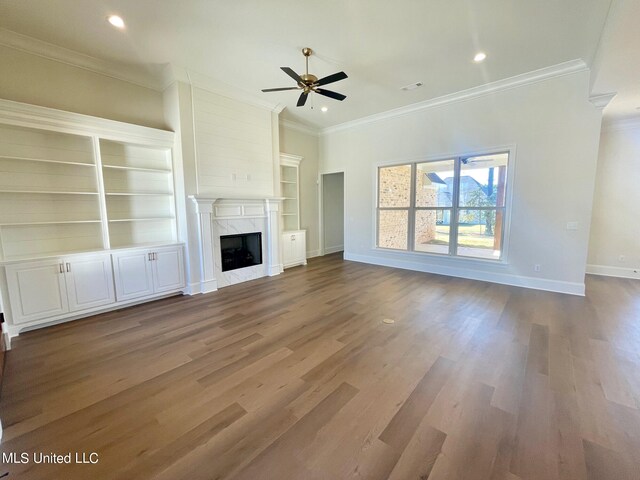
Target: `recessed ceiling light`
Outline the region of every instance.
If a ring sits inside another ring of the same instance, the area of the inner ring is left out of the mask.
[[[120,16],[116,15],[112,15],[107,18],[109,23],[115,27],[120,29],[124,29],[125,25],[124,21]]]
[[[474,62],[479,63],[485,60],[487,56],[486,53],[482,52],[478,52],[474,57]]]
[[[322,106],[324,107],[321,107],[321,111],[323,112],[327,112],[328,110],[328,108],[326,106]]]

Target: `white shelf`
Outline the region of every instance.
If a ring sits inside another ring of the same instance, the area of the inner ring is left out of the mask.
[[[0,189],[0,193],[23,194],[45,194],[68,195],[98,195],[98,192],[82,191],[49,191],[27,190],[14,190]]]
[[[36,222],[24,222],[0,223],[0,226],[29,226],[52,225],[75,224],[100,223],[102,222],[99,220],[71,220],[67,221],[58,221]]]
[[[6,155],[0,155],[0,159],[14,160],[34,162],[47,163],[68,165],[88,167],[95,167],[95,164],[91,163],[79,162],[66,161],[54,160],[39,158],[25,157]]]
[[[297,184],[297,182],[295,181],[289,181],[281,180],[280,183],[285,184]]]
[[[143,172],[160,173],[165,173],[170,174],[172,170],[150,168],[136,167],[125,166],[109,165],[103,164],[103,168],[110,169],[122,170],[137,171]]]
[[[282,213],[283,216],[297,216],[297,213]]]
[[[108,196],[171,196],[174,194],[170,193],[166,193],[142,192],[106,192],[107,197]]]
[[[165,216],[163,217],[157,217],[137,218],[133,218],[113,219],[109,220],[110,223],[123,222],[149,221],[155,221],[172,220],[176,217],[169,216]]]

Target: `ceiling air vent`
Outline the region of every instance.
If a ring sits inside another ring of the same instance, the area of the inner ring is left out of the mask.
[[[423,86],[423,83],[421,82],[418,82],[414,83],[401,87],[401,90],[408,91],[413,90],[422,86]]]

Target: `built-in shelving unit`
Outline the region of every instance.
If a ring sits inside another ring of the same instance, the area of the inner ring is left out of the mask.
[[[9,259],[55,252],[65,253],[80,250],[103,248],[95,157],[91,138],[63,133],[11,125],[0,125],[0,224],[1,258]]]
[[[299,170],[302,157],[288,154],[280,153],[280,194],[282,198],[282,209],[281,214],[283,229],[281,237],[281,244],[284,268],[306,264],[306,231],[300,229],[300,190],[299,181],[300,177]]]
[[[184,247],[178,242],[172,154],[174,135],[170,132],[0,99],[0,303],[4,308],[2,331],[11,337],[23,330],[74,319],[179,292],[185,288]]]
[[[0,261],[128,247],[176,243],[177,239],[171,144],[163,138],[158,142],[135,130],[143,128],[133,126],[130,133],[123,124],[122,141],[111,130],[104,138],[98,133],[102,124],[92,131],[81,124],[69,127],[69,123],[54,126],[55,121],[33,126],[31,121],[14,121],[12,113],[0,119]],[[41,109],[47,115],[53,111],[33,107],[37,116]],[[99,124],[102,120],[86,117],[89,122]]]
[[[282,222],[284,231],[296,231],[300,229],[299,188],[299,167],[302,157],[286,154],[280,154],[280,194],[283,199],[282,204]]]
[[[173,188],[172,162],[169,149],[138,146],[120,142],[101,140],[100,147],[106,202],[109,236],[111,247],[141,246],[154,242],[163,243],[176,242],[175,207]]]

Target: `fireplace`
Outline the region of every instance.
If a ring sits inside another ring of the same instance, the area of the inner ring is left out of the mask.
[[[220,236],[221,262],[221,268],[223,272],[262,264],[262,234],[258,232],[244,234],[224,235]]]
[[[193,292],[206,293],[228,286],[282,273],[282,265],[280,261],[279,230],[279,209],[281,198],[225,198],[201,196],[190,196],[196,207],[199,242],[196,260],[200,268],[192,273],[199,276],[199,281],[192,284]],[[247,249],[251,255],[238,255],[239,261],[233,260],[237,249]],[[254,235],[253,240],[247,239],[243,245],[242,239],[236,239],[241,234]],[[223,252],[228,248],[233,250],[224,254],[227,259],[223,268]],[[230,239],[229,244],[223,239]]]

